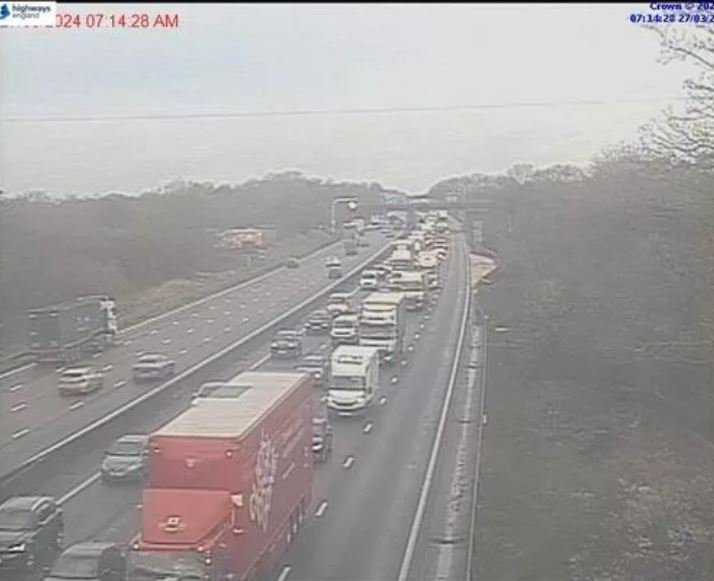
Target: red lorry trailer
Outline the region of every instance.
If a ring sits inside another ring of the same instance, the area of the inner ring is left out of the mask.
[[[142,499],[142,528],[129,553],[129,581],[155,581],[159,579],[192,580],[242,580],[260,578],[269,573],[301,525],[311,499],[313,477],[312,420],[314,414],[312,376],[302,373],[246,372],[232,379],[225,393],[197,400],[193,406],[151,435],[149,442],[150,455],[147,484]]]

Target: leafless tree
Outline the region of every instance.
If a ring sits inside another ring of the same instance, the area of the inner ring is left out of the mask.
[[[714,28],[706,25],[697,25],[689,27],[673,27],[663,28],[652,26],[645,27],[660,37],[661,51],[660,62],[665,64],[675,61],[683,61],[693,64],[699,71],[698,76],[685,80],[684,87],[686,100],[684,106],[678,110],[672,107],[668,108],[662,117],[643,127],[642,132],[642,143],[646,152],[677,164],[695,165],[704,170],[714,170]]]

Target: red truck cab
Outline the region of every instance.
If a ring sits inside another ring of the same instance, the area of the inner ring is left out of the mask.
[[[194,581],[226,579],[244,580],[266,575],[292,539],[303,520],[310,502],[313,477],[312,433],[313,397],[312,376],[302,373],[246,372],[231,380],[225,398],[217,391],[208,398],[200,398],[193,406],[151,435],[147,488],[143,491],[141,532],[130,551],[128,579],[132,581],[153,581],[168,577]]]

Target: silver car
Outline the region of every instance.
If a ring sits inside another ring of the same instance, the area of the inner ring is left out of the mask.
[[[83,367],[81,368],[75,368],[65,369],[62,373],[59,380],[58,391],[61,396],[70,395],[82,395],[90,393],[103,387],[103,374],[89,367]]]

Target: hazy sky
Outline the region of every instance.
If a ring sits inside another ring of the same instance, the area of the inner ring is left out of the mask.
[[[584,162],[605,144],[635,136],[636,128],[681,93],[681,82],[691,71],[683,65],[660,65],[655,35],[628,22],[630,12],[648,12],[648,3],[625,5],[424,5],[283,5],[59,4],[59,12],[180,14],[179,30],[72,30],[0,29],[0,184],[11,194],[39,188],[56,195],[115,191],[136,192],[176,178],[237,182],[289,167],[337,179],[374,180],[411,191],[423,191],[439,178],[478,171],[499,171],[519,160],[545,164],[563,161]],[[86,122],[16,122],[17,117],[72,116],[393,108],[573,101],[604,100],[603,105],[491,108],[461,111],[310,115],[221,119],[122,120]]]

